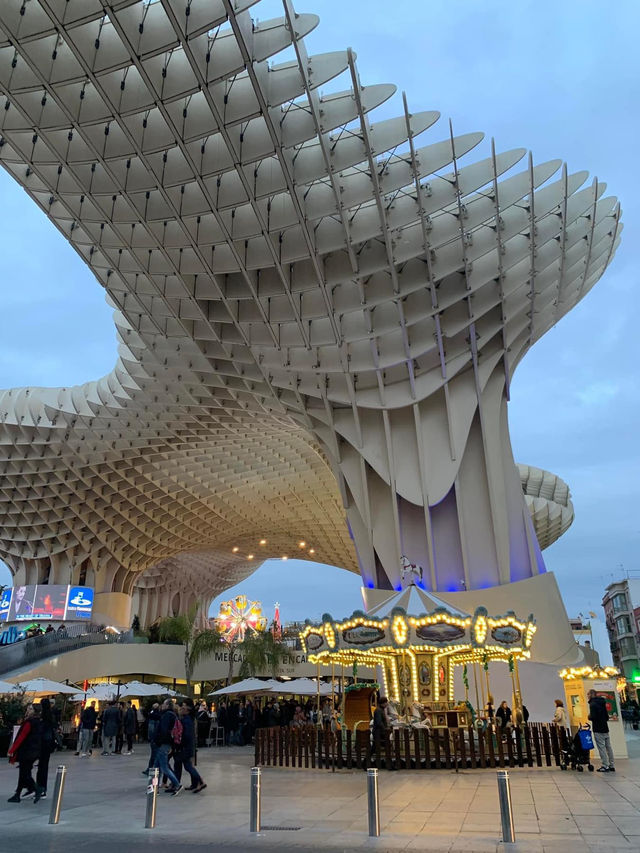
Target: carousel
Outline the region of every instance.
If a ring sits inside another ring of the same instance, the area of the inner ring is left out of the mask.
[[[489,678],[489,662],[499,661],[509,666],[513,689],[513,707],[517,715],[523,708],[517,662],[528,659],[536,625],[532,614],[524,621],[511,612],[499,616],[490,616],[484,607],[478,607],[472,615],[457,609],[412,583],[367,612],[357,611],[339,623],[326,613],[321,624],[306,623],[299,637],[310,662],[331,667],[333,674],[338,666],[357,674],[357,667],[368,667],[377,671],[382,693],[388,697],[399,725],[447,728],[466,726],[485,715],[485,710],[492,702]],[[454,694],[454,674],[456,667],[461,667],[465,699],[456,701]],[[351,727],[350,698],[356,699],[357,690],[344,693],[343,719],[347,727]],[[474,695],[469,698],[469,671],[472,667],[474,674]],[[354,714],[362,719],[362,709]]]

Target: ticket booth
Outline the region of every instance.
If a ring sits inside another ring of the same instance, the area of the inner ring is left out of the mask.
[[[563,679],[565,694],[565,705],[571,728],[573,733],[583,723],[588,723],[589,707],[587,696],[590,690],[595,690],[597,694],[605,699],[609,716],[608,724],[612,748],[616,760],[628,757],[620,704],[620,698],[616,688],[617,682],[617,671],[609,667],[595,670],[588,667],[578,669],[564,670],[559,675]]]

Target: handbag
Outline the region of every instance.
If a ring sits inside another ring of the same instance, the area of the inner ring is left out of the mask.
[[[580,728],[578,733],[582,749],[586,751],[591,751],[594,747],[594,743],[592,733],[590,728],[587,724],[585,727]]]

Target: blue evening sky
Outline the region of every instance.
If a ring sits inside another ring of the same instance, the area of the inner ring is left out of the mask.
[[[298,10],[320,14],[321,24],[306,40],[311,53],[354,47],[363,84],[392,82],[407,93],[411,110],[438,109],[444,118],[420,140],[420,145],[447,137],[447,119],[451,116],[455,133],[484,130],[488,140],[465,162],[487,156],[489,138],[494,135],[498,151],[520,146],[531,148],[536,162],[561,156],[573,171],[584,169],[608,183],[609,191],[621,198],[626,226],[622,244],[609,270],[586,299],[540,341],[521,364],[513,383],[510,410],[511,435],[516,460],[554,471],[570,484],[577,518],[568,533],[544,553],[547,567],[556,573],[570,614],[585,613],[599,606],[604,586],[626,570],[636,570],[640,525],[633,508],[640,505],[637,428],[640,400],[637,365],[640,278],[637,259],[638,171],[633,158],[640,132],[638,54],[639,5],[633,0],[568,2],[487,0],[394,0],[310,0]],[[0,195],[3,217],[0,233],[0,387],[31,385],[66,386],[95,378],[112,369],[116,355],[114,327],[99,284],[51,224],[7,174],[0,171]],[[359,578],[341,570],[292,560],[267,562],[239,588],[253,598],[261,599],[268,614],[279,599],[284,620],[315,617],[327,609],[339,617],[359,606]],[[262,20],[281,14],[276,0],[263,0],[253,11]],[[399,94],[376,114],[378,119],[401,113]],[[0,582],[10,575],[0,563]],[[347,77],[333,88],[349,88]]]

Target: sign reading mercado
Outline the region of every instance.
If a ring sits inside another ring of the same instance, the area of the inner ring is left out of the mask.
[[[68,620],[87,620],[91,619],[94,597],[94,589],[83,586],[42,584],[19,586],[5,589],[0,597],[0,622],[17,622],[34,619],[63,621]]]

